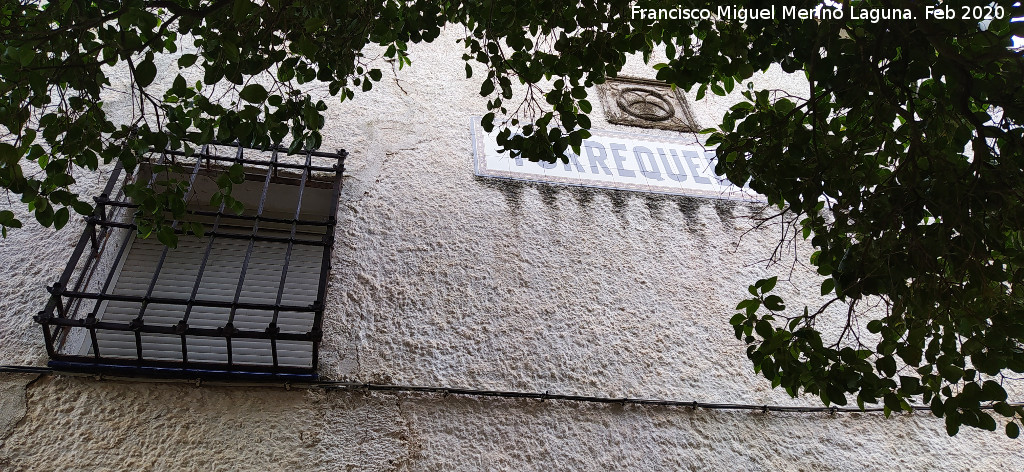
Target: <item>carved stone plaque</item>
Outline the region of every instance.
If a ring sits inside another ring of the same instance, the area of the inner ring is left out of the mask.
[[[679,131],[698,131],[699,127],[690,110],[684,97],[680,92],[661,82],[652,80],[620,77],[615,79],[609,79],[606,83],[598,85],[598,91],[607,119],[611,123],[631,126]]]

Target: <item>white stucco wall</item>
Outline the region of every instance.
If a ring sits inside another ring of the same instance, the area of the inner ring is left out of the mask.
[[[321,354],[321,376],[332,379],[621,397],[625,396],[758,404],[821,405],[816,398],[791,399],[754,374],[727,321],[751,281],[783,270],[766,271],[762,262],[778,239],[777,227],[746,233],[754,206],[730,202],[491,180],[473,177],[468,118],[486,112],[476,78],[466,81],[455,31],[433,44],[412,47],[413,66],[398,73],[399,88],[388,75],[374,90],[340,106],[331,101],[323,148],[349,150]],[[926,415],[757,413],[438,396],[126,382],[60,376],[28,377],[0,374],[0,405],[26,405],[0,437],[0,470],[306,470],[675,470],[679,469],[774,470],[1018,470],[1024,468],[1022,444],[1001,434],[966,429],[948,439],[941,420]],[[47,361],[39,328],[30,320],[46,300],[43,286],[56,280],[80,232],[78,222],[59,233],[28,225],[0,242],[0,365],[42,365]],[[815,302],[817,278],[800,267],[780,287],[790,305]],[[711,97],[693,106],[701,125],[711,126],[733,98]],[[799,79],[773,73],[767,79],[779,87],[800,88]],[[89,175],[81,184],[93,195],[106,179]],[[629,75],[651,77],[653,72],[636,60],[628,68]],[[595,107],[594,126],[615,130]],[[123,99],[112,95],[108,106],[124,109]]]

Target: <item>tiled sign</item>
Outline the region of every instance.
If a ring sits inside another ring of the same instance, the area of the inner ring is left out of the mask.
[[[592,136],[583,142],[580,155],[567,151],[568,162],[545,163],[511,158],[507,152],[500,152],[496,142],[497,128],[491,133],[485,133],[478,117],[471,120],[476,175],[482,176],[581,186],[748,201],[764,201],[763,197],[748,188],[741,188],[714,174],[715,153],[713,149],[706,149],[693,139],[591,129]]]

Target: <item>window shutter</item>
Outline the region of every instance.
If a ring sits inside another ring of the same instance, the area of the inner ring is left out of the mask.
[[[247,239],[214,239],[195,299],[233,302],[248,244]],[[274,304],[282,279],[287,243],[256,241],[251,253],[239,300],[243,302]],[[207,245],[207,239],[182,238],[178,248],[168,251],[151,296],[190,299]],[[281,305],[312,305],[316,298],[322,255],[322,248],[297,244],[292,247]],[[164,247],[154,239],[134,239],[113,290],[114,295],[146,296]],[[181,336],[146,333],[142,335],[143,359],[150,360],[182,361]],[[188,336],[187,341],[188,360],[194,362],[227,363],[227,341],[221,337]],[[135,359],[137,354],[134,332],[97,330],[98,347],[103,357]],[[232,342],[233,363],[245,365],[272,365],[270,340],[234,338]],[[311,343],[278,340],[279,365],[309,368],[312,364]],[[230,315],[230,308],[192,306],[187,322],[190,327],[216,329],[224,326]],[[153,303],[146,307],[144,322],[148,325],[173,326],[184,318],[184,306]],[[134,302],[107,301],[97,317],[102,321],[128,323],[138,316],[143,304]],[[232,321],[236,329],[264,330],[273,319],[273,311],[238,308]],[[276,322],[283,333],[308,333],[313,327],[313,312],[292,312],[280,311]],[[287,236],[287,232],[260,230],[260,235]],[[85,341],[81,355],[93,355],[90,343]]]

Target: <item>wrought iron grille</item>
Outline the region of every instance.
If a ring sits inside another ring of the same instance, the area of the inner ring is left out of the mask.
[[[338,202],[346,153],[307,152],[288,156],[283,149],[259,150],[233,145],[210,145],[190,155],[177,151],[154,151],[145,156],[134,172],[128,173],[118,164],[106,185],[60,279],[49,288],[49,302],[35,319],[41,325],[52,366],[90,372],[107,370],[154,375],[211,377],[240,376],[288,376],[315,377]],[[177,247],[172,249],[149,238],[139,238],[137,215],[146,210],[125,195],[126,184],[151,188],[186,183],[187,221],[173,221],[171,225],[178,237]],[[243,203],[245,210],[237,214],[223,198],[215,208],[216,179],[234,167],[236,182],[230,195]],[[204,225],[201,236],[189,230],[196,221]],[[243,180],[236,178],[241,163]]]

